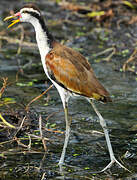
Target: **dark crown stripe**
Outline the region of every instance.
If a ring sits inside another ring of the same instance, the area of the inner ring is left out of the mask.
[[[38,19],[40,19],[41,15],[40,17],[39,14],[36,12],[24,10],[24,11],[21,12],[23,13],[27,13],[34,17]]]

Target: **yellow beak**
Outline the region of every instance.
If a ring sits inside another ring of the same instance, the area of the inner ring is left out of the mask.
[[[21,21],[19,20],[21,19],[15,19],[17,20],[12,20],[12,23],[7,27],[9,28],[15,24]],[[9,20],[10,19],[16,18],[17,17],[16,13],[15,15],[6,17],[4,20],[5,21]]]

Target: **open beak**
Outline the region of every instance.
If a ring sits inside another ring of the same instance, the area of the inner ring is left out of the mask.
[[[4,19],[4,21],[6,21],[10,19],[12,19],[18,17],[18,19],[14,20],[12,20],[12,23],[7,27],[9,28],[15,24],[19,22],[20,22],[20,18],[21,16],[20,12],[17,13],[11,16],[9,16]]]

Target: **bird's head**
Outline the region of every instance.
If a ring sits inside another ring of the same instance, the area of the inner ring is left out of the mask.
[[[29,4],[25,5],[22,9],[21,7],[20,11],[11,16],[10,16],[7,17],[3,20],[6,21],[10,19],[15,19],[13,20],[12,21],[12,23],[7,27],[9,28],[15,24],[21,22],[27,22],[31,23],[37,19],[40,19],[41,18],[41,14],[39,9],[38,9],[36,5],[32,4]]]

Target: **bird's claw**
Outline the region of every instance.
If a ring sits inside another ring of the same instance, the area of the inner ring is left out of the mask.
[[[104,169],[99,172],[104,172],[105,171],[109,168],[111,168],[114,163],[118,164],[119,166],[129,172],[132,172],[125,167],[114,157],[113,158],[109,164],[104,168],[102,168]]]

